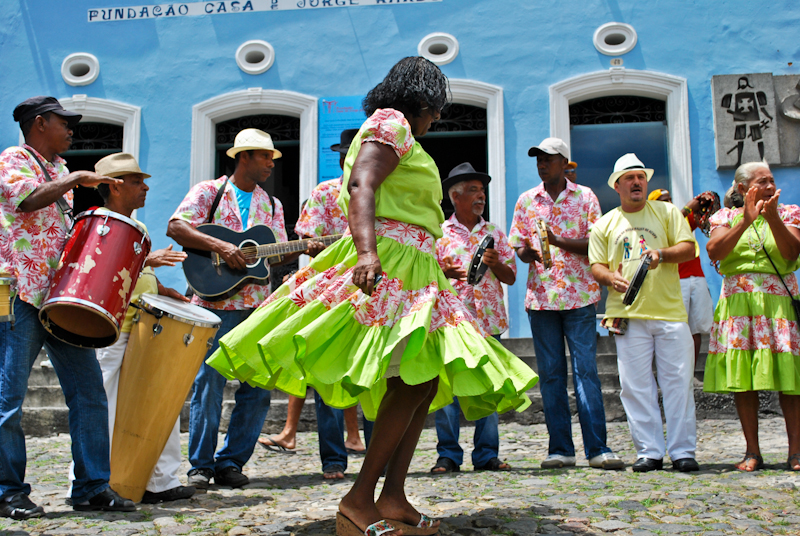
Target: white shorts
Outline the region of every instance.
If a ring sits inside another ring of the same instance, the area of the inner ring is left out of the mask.
[[[692,335],[699,334],[710,333],[713,323],[713,318],[714,312],[712,299],[705,278],[703,277],[692,276],[684,279],[680,279],[683,300],[688,316],[688,324]]]

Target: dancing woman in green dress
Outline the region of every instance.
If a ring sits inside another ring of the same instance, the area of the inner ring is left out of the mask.
[[[467,418],[475,420],[496,411],[523,410],[531,403],[525,393],[538,381],[535,373],[492,338],[485,339],[478,325],[460,302],[435,259],[435,240],[442,236],[441,183],[437,167],[415,138],[425,134],[447,102],[447,79],[436,66],[424,58],[408,57],[397,63],[382,82],[370,91],[363,102],[368,118],[354,139],[345,160],[344,186],[338,202],[350,221],[350,234],[329,247],[276,291],[252,316],[220,341],[220,350],[207,361],[226,376],[303,397],[307,386],[313,386],[328,405],[342,409],[360,402],[367,416],[376,422],[363,466],[353,486],[338,506],[337,533],[344,534],[433,534],[439,523],[415,511],[404,494],[405,478],[427,414],[452,402],[456,395]],[[374,489],[385,467],[387,476],[379,500],[374,502]]]

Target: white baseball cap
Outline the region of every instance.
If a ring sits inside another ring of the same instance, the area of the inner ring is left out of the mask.
[[[528,152],[528,156],[533,157],[539,156],[542,153],[552,155],[559,154],[568,159],[570,158],[569,148],[565,142],[558,138],[551,138],[553,137],[544,139],[538,146],[531,147]]]
[[[614,171],[610,176],[608,180],[609,186],[613,189],[615,184],[620,177],[626,173],[633,170],[642,170],[646,175],[648,183],[654,174],[654,169],[645,168],[643,164],[634,153],[627,153],[621,157],[615,162]]]
[[[258,129],[249,128],[241,131],[235,136],[234,146],[227,150],[226,154],[233,159],[237,153],[247,150],[267,150],[272,151],[272,159],[279,159],[283,154],[275,148],[272,140],[270,134]]]

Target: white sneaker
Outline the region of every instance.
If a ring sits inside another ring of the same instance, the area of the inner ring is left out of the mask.
[[[622,469],[625,465],[624,461],[617,456],[614,452],[606,452],[589,459],[589,463],[590,467],[603,469],[607,470]]]
[[[545,460],[541,464],[541,468],[545,469],[562,468],[562,467],[575,466],[576,464],[576,460],[575,456],[567,456],[555,454],[549,454]]]

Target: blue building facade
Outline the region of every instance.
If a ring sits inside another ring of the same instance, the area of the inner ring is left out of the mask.
[[[718,169],[717,165],[712,76],[763,73],[800,80],[799,8],[795,2],[733,2],[722,4],[585,0],[546,5],[528,0],[261,0],[142,4],[140,0],[76,0],[72,2],[8,0],[3,3],[0,36],[0,142],[3,147],[19,144],[20,132],[11,115],[16,104],[33,95],[52,95],[93,122],[122,127],[121,148],[137,155],[142,168],[152,175],[146,207],[136,214],[150,230],[155,248],[167,246],[167,220],[193,183],[215,177],[227,164],[217,156],[225,142],[218,127],[251,116],[281,117],[290,159],[285,162],[274,193],[288,206],[306,198],[315,184],[336,172],[327,150],[339,131],[363,120],[358,107],[359,98],[380,81],[399,58],[422,53],[434,58],[451,81],[453,100],[481,123],[432,140],[449,159],[480,161],[492,176],[489,217],[507,231],[518,196],[540,182],[527,148],[552,135],[571,140],[577,103],[605,97],[638,97],[662,102],[661,114],[650,122],[663,124],[659,140],[664,156],[663,180],[678,204],[707,189],[723,194],[733,179],[733,168]],[[531,335],[523,309],[526,266],[520,263],[518,283],[508,290],[512,338]],[[796,164],[772,167],[784,203],[800,203],[800,176]],[[708,261],[704,237],[698,231],[703,265],[715,300],[722,281]],[[578,178],[611,173],[610,165],[579,161]],[[163,283],[179,288],[186,287],[180,268],[158,270]],[[604,153],[612,163],[618,157],[616,145],[581,147],[580,154]],[[787,129],[800,129],[800,123],[787,122]]]

